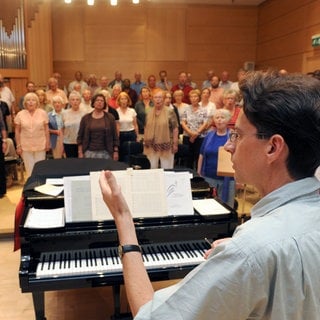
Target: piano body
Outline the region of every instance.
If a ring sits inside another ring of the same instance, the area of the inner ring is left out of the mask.
[[[66,223],[64,227],[52,229],[33,229],[25,228],[24,224],[30,207],[50,209],[64,206],[63,195],[57,197],[43,196],[31,190],[24,190],[25,207],[20,224],[21,256],[19,275],[20,285],[22,292],[32,292],[36,320],[45,320],[45,291],[60,290],[104,286],[112,286],[114,295],[114,319],[121,318],[120,305],[120,287],[123,283],[121,263],[117,253],[118,240],[116,228],[113,221],[94,221]],[[189,216],[172,216],[152,218],[135,218],[135,224],[138,238],[143,250],[143,258],[151,281],[156,281],[182,278],[203,260],[202,254],[209,246],[203,239],[208,238],[212,240],[232,235],[238,222],[237,213],[230,208],[230,214],[203,216],[196,214]],[[103,168],[113,170],[112,166],[103,164]],[[36,178],[39,184],[39,174]],[[57,178],[56,170],[53,174]],[[92,172],[92,168],[87,170]]]

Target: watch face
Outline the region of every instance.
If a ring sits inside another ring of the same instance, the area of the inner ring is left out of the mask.
[[[120,244],[118,247],[118,254],[121,259],[123,255],[123,253],[122,247]]]

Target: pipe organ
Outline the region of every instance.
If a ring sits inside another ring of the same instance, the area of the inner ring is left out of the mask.
[[[24,18],[24,9],[23,0],[19,0],[20,3],[16,10],[15,14],[10,17],[15,20],[12,22],[12,26],[8,25],[6,20],[1,18],[0,21],[0,68],[7,69],[27,69],[26,60],[27,56],[26,51],[25,27]],[[7,12],[9,17],[11,15]]]

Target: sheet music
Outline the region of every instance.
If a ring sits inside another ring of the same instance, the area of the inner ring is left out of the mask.
[[[167,208],[164,177],[164,172],[162,169],[140,170],[134,170],[130,168],[126,170],[114,171],[112,172],[121,188],[123,195],[126,200],[133,217],[145,217],[166,216],[168,212]],[[92,216],[93,220],[104,220],[113,219],[111,214],[103,200],[99,185],[99,179],[101,172],[90,172],[92,207]]]
[[[64,184],[64,198],[65,206],[66,222],[85,221],[92,221],[91,191],[90,184],[90,179],[89,175],[85,176],[77,176],[65,177],[63,178]]]
[[[63,186],[57,186],[50,184],[46,184],[48,183],[41,185],[34,188],[34,190],[43,194],[49,195],[52,196],[58,196],[63,190]]]
[[[48,209],[42,209],[30,208],[26,221],[24,225],[25,228],[42,229],[63,227],[65,223],[65,219],[64,208]]]
[[[217,201],[214,199],[209,198],[211,199],[207,199],[193,200],[193,204],[194,208],[199,214],[204,215],[214,215],[227,214],[231,212],[227,209]]]
[[[163,169],[151,169],[147,170],[131,170],[131,189],[132,199],[131,206],[133,217],[145,217],[168,216],[168,211],[166,197],[165,182],[164,177],[164,173]]]
[[[98,220],[96,221],[105,220],[114,220],[108,208],[103,200],[99,184],[99,179],[101,171],[96,172],[90,172],[91,196],[92,204],[91,202],[92,208],[92,220]],[[128,194],[127,186],[126,182],[128,174],[126,170],[113,171],[113,173],[116,177],[118,183],[121,187],[123,194]],[[129,206],[128,201],[131,199],[126,199]]]
[[[168,215],[193,215],[194,213],[193,205],[192,200],[192,195],[191,184],[190,180],[193,176],[188,172],[183,172],[165,171],[166,191],[166,195],[168,207]]]
[[[57,185],[55,186],[62,185],[63,185],[63,178],[47,178],[46,180],[46,184]]]
[[[135,170],[131,168],[126,170],[112,171],[120,187],[134,218],[147,217],[155,217],[171,215],[190,215],[194,214],[190,180],[191,176],[189,172],[184,172],[164,171],[163,169]],[[64,177],[66,222],[81,221],[90,221],[113,220],[111,213],[103,200],[99,184],[100,171],[96,171],[87,176]]]

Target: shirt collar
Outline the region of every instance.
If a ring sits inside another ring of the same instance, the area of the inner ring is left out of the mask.
[[[317,178],[313,177],[298,180],[287,184],[273,191],[264,197],[252,207],[251,212],[251,218],[261,217],[267,214],[271,211],[277,208],[294,199],[302,197],[308,195],[316,197],[316,196],[320,197],[320,182]]]

